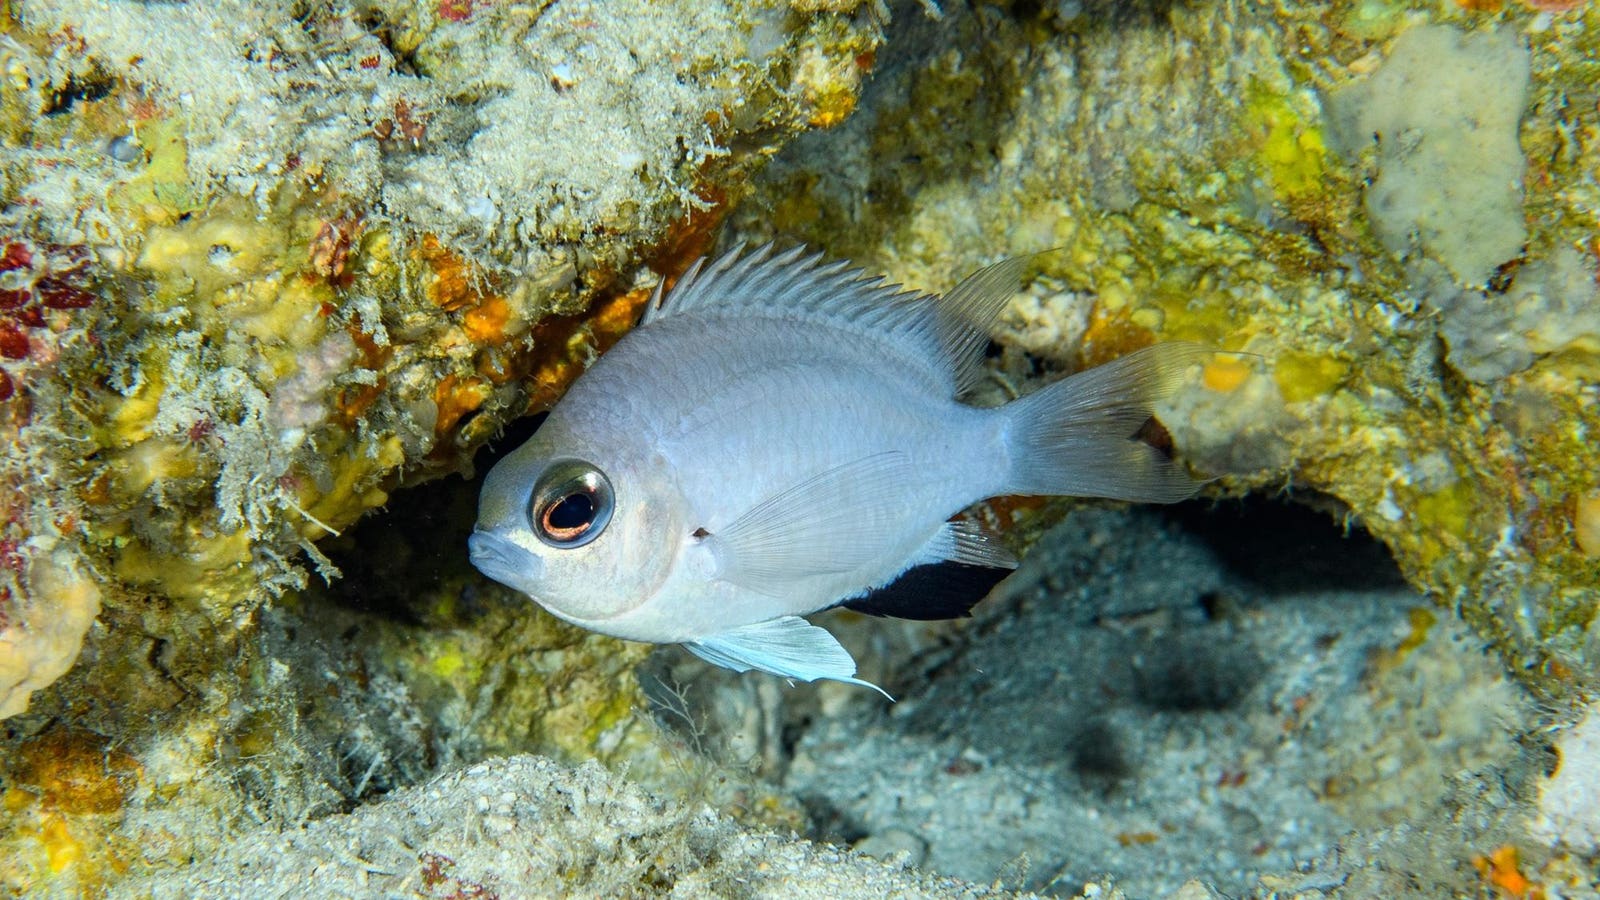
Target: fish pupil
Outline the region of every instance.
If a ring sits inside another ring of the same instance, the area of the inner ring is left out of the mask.
[[[565,532],[580,531],[593,521],[595,506],[593,498],[586,492],[576,492],[566,496],[548,508],[544,518],[547,526],[552,532]]]

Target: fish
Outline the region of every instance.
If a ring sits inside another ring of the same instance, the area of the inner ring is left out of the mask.
[[[1003,495],[1061,495],[1163,503],[1189,498],[1202,482],[1137,435],[1189,367],[1210,352],[1195,343],[1163,342],[1059,380],[1001,406],[984,408],[965,402],[982,379],[990,329],[1020,284],[1031,257],[1010,258],[978,270],[940,297],[914,292],[800,246],[780,251],[771,244],[694,263],[668,292],[659,285],[636,326],[578,378],[533,435],[492,467],[481,488],[477,521],[468,542],[471,561],[484,575],[525,595],[557,617],[585,629],[634,641],[680,645],[710,663],[739,672],[758,671],[805,682],[823,679],[878,688],[857,676],[856,661],[829,632],[804,617],[835,607],[912,619],[956,618],[967,613],[1019,561],[963,509]]]

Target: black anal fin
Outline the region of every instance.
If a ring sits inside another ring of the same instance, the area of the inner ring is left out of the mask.
[[[969,617],[972,609],[1012,570],[950,561],[913,566],[893,582],[857,598],[845,601],[838,605],[867,615],[925,621]]]

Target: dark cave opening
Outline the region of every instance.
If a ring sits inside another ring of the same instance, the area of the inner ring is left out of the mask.
[[[1165,517],[1204,542],[1232,573],[1271,593],[1291,593],[1333,588],[1375,590],[1404,587],[1406,581],[1386,546],[1345,514],[1342,502],[1319,493],[1302,500],[1252,494],[1242,498],[1217,501],[1196,499],[1165,508]]]

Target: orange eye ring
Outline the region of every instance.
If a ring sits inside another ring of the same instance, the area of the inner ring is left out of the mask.
[[[614,505],[614,495],[608,478],[592,464],[575,458],[553,461],[536,482],[530,499],[529,518],[532,529],[541,542],[558,549],[570,549],[582,546],[600,536],[610,519]]]
[[[544,533],[554,540],[565,543],[577,540],[594,526],[595,505],[593,496],[588,491],[577,491],[557,499],[545,506],[541,514],[541,523]]]

